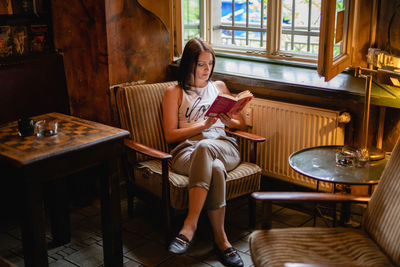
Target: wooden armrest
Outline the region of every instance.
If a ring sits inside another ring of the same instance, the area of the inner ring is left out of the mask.
[[[132,149],[135,151],[153,158],[161,160],[164,160],[172,158],[172,155],[147,146],[134,141],[130,139],[124,139],[124,144],[127,148]]]
[[[254,142],[263,142],[265,141],[265,137],[260,136],[243,131],[238,130],[234,130],[225,128],[225,131],[229,134],[233,135],[250,140]]]
[[[359,196],[355,196],[346,194],[342,194],[336,193],[337,194],[329,193],[307,192],[253,192],[251,195],[254,199],[262,201],[268,201],[291,202],[305,202],[309,201],[314,202],[352,202],[367,203],[370,199],[370,197]]]

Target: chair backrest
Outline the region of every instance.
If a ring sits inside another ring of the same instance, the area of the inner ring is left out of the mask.
[[[165,141],[162,123],[162,101],[166,88],[177,84],[177,82],[163,82],[165,83],[145,84],[123,86],[117,89],[116,94],[116,100],[121,126],[123,128],[130,132],[130,138],[140,143],[165,152],[168,152],[168,146]]]
[[[375,241],[397,266],[400,266],[400,139],[399,139],[383,172],[377,188],[374,192],[364,215],[363,222],[364,228]]]

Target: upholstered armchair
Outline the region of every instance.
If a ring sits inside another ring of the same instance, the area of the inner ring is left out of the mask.
[[[164,138],[162,122],[162,100],[166,88],[177,83],[175,82],[164,82],[166,83],[126,85],[114,89],[116,106],[118,111],[121,127],[130,132],[130,138],[125,140],[125,144],[127,153],[126,162],[128,173],[127,187],[128,203],[128,213],[133,216],[133,197],[147,198],[152,195],[162,201],[167,238],[171,237],[171,216],[173,211],[187,209],[188,197],[188,177],[175,173],[169,166],[169,161],[172,157],[169,153],[169,148]],[[255,164],[257,143],[266,139],[246,132],[236,131],[228,133],[238,138],[242,159],[251,161],[244,161],[237,167],[228,173],[227,182],[227,200],[247,195],[249,199],[249,223],[254,226],[255,212],[254,202],[249,195],[260,188],[261,169]]]
[[[363,215],[362,228],[358,229],[340,227],[334,228],[311,228],[307,227],[263,230],[256,230],[250,236],[249,241],[251,256],[255,266],[289,266],[297,262],[299,266],[383,266],[400,266],[400,141],[398,141],[382,174],[380,181],[369,202],[366,198],[344,195],[324,193],[256,192],[251,195],[256,199],[263,202],[265,211],[265,226],[270,226],[269,219],[270,206],[271,202],[280,201],[288,202],[295,201],[360,202],[368,201],[368,205]]]

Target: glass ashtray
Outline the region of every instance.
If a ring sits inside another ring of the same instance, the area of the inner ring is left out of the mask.
[[[336,152],[335,157],[337,167],[338,166],[347,167],[351,167],[355,166],[357,157],[356,156],[356,152],[353,150],[345,149],[343,149]]]
[[[58,132],[58,123],[57,121],[53,121],[41,120],[35,123],[36,135],[37,136],[52,136],[57,134]]]

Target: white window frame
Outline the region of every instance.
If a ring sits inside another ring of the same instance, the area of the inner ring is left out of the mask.
[[[212,45],[215,51],[220,52],[226,52],[233,53],[277,59],[290,60],[315,63],[318,61],[318,56],[309,55],[300,53],[282,52],[280,49],[281,21],[281,14],[282,0],[268,0],[267,15],[268,16],[266,31],[268,37],[266,41],[266,49],[260,48],[239,48],[235,47],[231,48],[214,44],[213,45],[211,23],[212,17],[212,3],[216,0],[201,0],[201,4],[206,12],[201,12],[202,17],[201,21],[206,23],[201,24],[201,31],[203,34],[203,39]],[[181,55],[184,44],[183,46],[183,40],[182,36],[183,32],[183,25],[181,13],[183,1],[181,0],[175,0],[176,5],[175,9],[176,27],[175,31],[176,33],[176,51]]]

